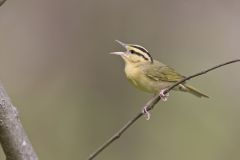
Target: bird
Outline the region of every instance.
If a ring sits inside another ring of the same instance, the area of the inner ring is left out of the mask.
[[[129,44],[116,40],[116,42],[126,49],[124,52],[111,52],[111,54],[119,55],[124,60],[125,64],[125,73],[128,80],[137,88],[143,91],[155,94],[159,94],[159,95],[163,101],[166,101],[169,94],[164,94],[165,91],[171,86],[177,82],[185,78],[185,77],[177,72],[172,68],[167,65],[163,64],[163,63],[152,58],[150,54],[147,49],[142,46],[135,44]],[[205,94],[193,87],[184,82],[172,89],[174,90],[181,91],[190,93],[198,97],[202,97],[209,98],[209,96]],[[148,112],[146,107],[143,108],[143,113],[147,114],[147,119],[150,119],[150,113]]]

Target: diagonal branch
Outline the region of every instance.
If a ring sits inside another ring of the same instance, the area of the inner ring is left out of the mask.
[[[0,81],[0,142],[4,152],[7,160],[37,160],[38,158],[26,134],[19,118],[19,115],[16,107],[13,106],[8,96],[1,83]]]
[[[0,0],[0,7],[7,1],[5,0]]]
[[[141,112],[134,117],[130,120],[117,132],[109,139],[104,143],[94,152],[88,157],[88,160],[92,160],[93,159],[99,154],[112,143],[116,140],[132,125],[141,117],[143,116],[143,113]],[[236,59],[236,60],[229,61],[215,66],[206,70],[204,70],[200,72],[187,77],[178,82],[174,84],[166,90],[165,89],[165,94],[169,92],[175,87],[180,84],[186,81],[201,75],[206,74],[206,73],[221,67],[232,63],[239,62],[240,60],[240,59]],[[145,107],[146,106],[148,111],[153,109],[156,104],[158,103],[161,98],[160,99],[159,95],[157,95],[153,97],[146,103]]]

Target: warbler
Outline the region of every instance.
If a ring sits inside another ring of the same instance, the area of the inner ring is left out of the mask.
[[[159,95],[163,101],[166,101],[168,94],[166,96],[163,92],[175,83],[181,80],[185,77],[177,72],[172,68],[158,61],[153,59],[149,52],[143,47],[139,45],[133,44],[127,44],[120,41],[116,39],[116,41],[127,50],[123,52],[111,52],[111,54],[120,55],[125,63],[125,73],[129,81],[136,87],[141,90]],[[183,83],[174,88],[174,90],[184,91],[192,94],[198,97],[203,97],[210,98],[205,94],[191,86],[186,84],[187,83]],[[142,112],[149,114],[145,107]]]

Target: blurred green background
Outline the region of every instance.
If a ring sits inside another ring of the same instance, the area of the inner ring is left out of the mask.
[[[235,0],[224,1],[204,0],[193,1],[189,0],[155,0],[150,1],[142,0],[104,0],[71,0],[65,1],[53,0],[49,1],[45,0],[8,0],[0,9],[0,78],[13,102],[19,109],[22,122],[40,159],[49,160],[84,159],[100,145],[117,131],[125,123],[138,112],[151,95],[137,90],[126,80],[123,70],[123,62],[119,57],[107,54],[111,52],[124,50],[113,40],[118,39],[127,43],[134,43],[142,45],[149,50],[153,57],[171,66],[181,73],[187,76],[220,63],[240,57],[240,2]],[[175,92],[171,92],[168,101],[158,103],[149,122],[142,118],[119,139],[95,159],[102,160],[112,160],[133,159],[144,160],[148,159],[155,160],[161,159],[166,160],[215,160],[240,159],[240,111],[239,102],[240,88],[239,84],[240,78],[239,70],[240,64],[232,64],[190,81],[189,83],[210,95],[210,99],[199,99],[189,94]],[[1,152],[0,160],[5,156]]]

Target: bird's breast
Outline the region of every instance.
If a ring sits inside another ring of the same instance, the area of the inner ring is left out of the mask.
[[[126,65],[125,68],[125,72],[128,79],[133,85],[139,89],[144,90],[142,91],[153,92],[152,89],[150,89],[148,85],[148,81],[141,67],[137,66],[130,65]]]

